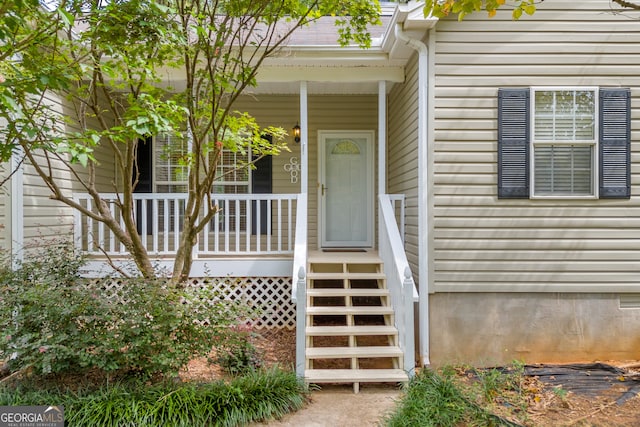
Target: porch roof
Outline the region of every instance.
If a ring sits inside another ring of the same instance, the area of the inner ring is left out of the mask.
[[[298,94],[300,89],[299,81],[307,81],[308,94],[376,94],[378,90],[378,82],[383,80],[393,83],[404,82],[404,67],[415,51],[395,36],[396,27],[400,25],[407,36],[420,39],[426,37],[426,32],[436,24],[438,19],[424,16],[424,1],[411,1],[407,3],[382,2],[381,26],[370,27],[372,40],[370,48],[362,48],[356,45],[340,46],[337,41],[338,35],[334,17],[323,17],[307,27],[301,28],[294,32],[288,43],[275,55],[266,59],[260,67],[257,77],[257,86],[247,89],[246,94]],[[166,80],[174,87],[179,87],[182,80],[175,69],[166,69]],[[391,90],[392,85],[387,85],[387,90]]]
[[[404,31],[412,37],[419,38],[425,37],[426,31],[435,25],[437,19],[423,16],[424,2],[412,1],[406,4],[390,3],[382,3],[381,26],[371,27],[372,46],[364,49],[354,45],[340,46],[337,42],[337,31],[335,25],[335,18],[325,17],[307,28],[303,28],[294,33],[289,43],[275,56],[267,59],[261,67],[257,77],[258,86],[251,89],[251,93],[295,94],[299,92],[299,81],[308,81],[308,93],[335,94],[348,93],[352,94],[365,93],[375,94],[378,90],[378,81],[383,80],[394,83],[404,81],[404,66],[415,51],[395,37],[395,27],[401,25]]]

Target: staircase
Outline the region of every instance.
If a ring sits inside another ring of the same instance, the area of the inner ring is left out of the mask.
[[[306,300],[306,323],[305,382],[310,383],[352,383],[357,394],[360,383],[383,382],[407,382],[409,378],[403,365],[403,353],[398,344],[398,331],[394,325],[394,315],[382,262],[376,252],[318,252],[310,254],[308,261]]]

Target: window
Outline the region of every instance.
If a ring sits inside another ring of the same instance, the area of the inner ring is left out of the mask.
[[[630,89],[587,88],[555,88],[503,89],[499,90],[498,109],[498,198],[557,197],[575,198],[579,197],[630,198]]]
[[[532,89],[533,113],[533,196],[595,196],[594,182],[595,168],[597,89],[558,89]]]
[[[188,167],[184,157],[188,154],[189,150],[188,139],[169,134],[162,134],[155,137],[154,152],[155,176],[155,192],[162,193],[182,193],[187,192],[188,184]]]
[[[266,156],[260,159],[254,159],[254,169],[249,168],[249,153],[234,152],[230,150],[223,150],[217,168],[217,177],[213,187],[213,194],[272,193],[272,156]],[[266,234],[268,229],[267,224],[270,220],[271,216],[266,199],[259,202],[254,201],[238,204],[232,203],[225,207],[225,202],[220,202],[221,213],[218,215],[221,226],[227,214],[231,229],[235,229],[237,223],[244,230],[247,225],[247,216],[251,217],[251,233],[256,234],[259,229],[261,234]],[[271,141],[271,136],[263,136],[267,140]],[[247,209],[251,209],[248,216]]]
[[[223,149],[218,164],[216,172],[216,178],[213,189],[213,193],[220,194],[244,194],[249,193],[249,176],[248,155],[238,151],[234,152],[227,149]]]

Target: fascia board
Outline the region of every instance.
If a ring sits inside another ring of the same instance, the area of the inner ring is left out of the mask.
[[[322,82],[376,82],[382,80],[393,82],[403,82],[405,77],[404,74],[404,68],[400,66],[391,67],[303,67],[263,66],[259,69],[256,79],[258,83],[271,82],[275,83],[297,81]]]

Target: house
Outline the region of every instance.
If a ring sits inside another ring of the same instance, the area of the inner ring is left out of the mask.
[[[277,156],[252,171],[221,183],[215,194],[222,212],[200,238],[192,275],[196,282],[206,275],[239,278],[251,294],[272,308],[268,326],[291,327],[297,321],[297,371],[311,382],[405,381],[415,365],[455,363],[500,364],[516,359],[533,362],[636,358],[640,351],[640,214],[637,137],[640,81],[640,26],[605,0],[582,2],[558,0],[541,4],[535,15],[514,22],[508,9],[489,19],[484,14],[468,15],[465,20],[424,18],[422,2],[383,3],[383,26],[374,29],[371,49],[338,48],[328,18],[294,35],[287,47],[264,64],[257,83],[235,107],[250,112],[261,124],[300,128],[300,142],[291,141],[292,152]],[[98,241],[114,260],[123,256],[119,243],[105,228],[47,199],[47,190],[26,164],[8,182],[0,201],[2,248],[20,248],[37,238],[67,234],[92,256],[89,275],[105,271],[104,254],[95,248]],[[169,158],[157,156],[165,137],[157,136],[144,148],[149,167],[146,192],[139,195],[140,232],[160,265],[172,258],[184,185]],[[342,370],[321,369],[326,359],[343,360]],[[105,183],[110,179],[108,153],[100,153]],[[81,203],[90,203],[69,178],[69,189]]]

